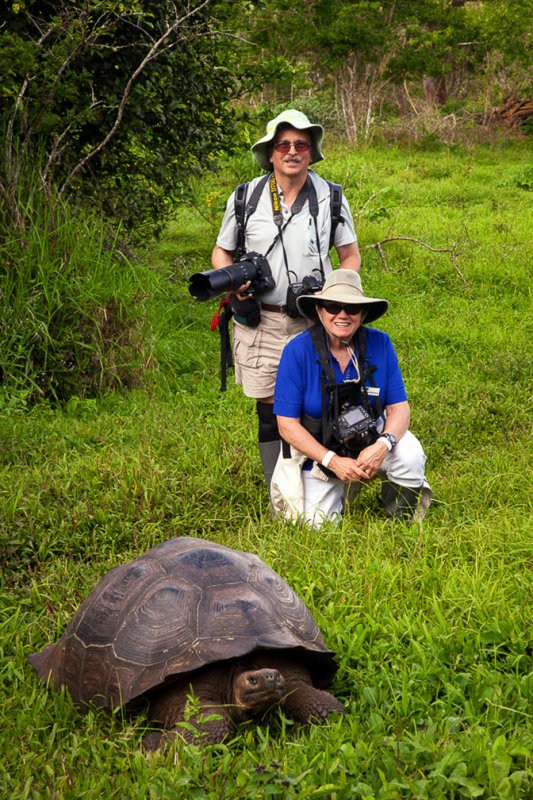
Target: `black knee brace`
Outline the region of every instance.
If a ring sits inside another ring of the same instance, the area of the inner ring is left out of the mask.
[[[259,419],[258,440],[260,442],[278,441],[280,437],[277,425],[277,419],[273,412],[273,404],[256,401],[256,411]]]

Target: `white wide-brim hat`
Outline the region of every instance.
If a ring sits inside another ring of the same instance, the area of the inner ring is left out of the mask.
[[[269,151],[278,127],[281,123],[285,123],[298,130],[305,130],[310,135],[313,148],[313,155],[310,163],[315,163],[325,159],[320,149],[324,135],[324,131],[321,125],[311,123],[305,114],[295,109],[287,109],[281,113],[267,124],[266,129],[266,134],[251,147],[251,151],[262,169],[269,172],[272,168],[269,158]]]
[[[327,301],[345,304],[355,304],[364,306],[365,310],[364,325],[372,322],[385,314],[390,304],[387,300],[368,297],[364,295],[359,274],[355,271],[350,269],[337,269],[328,275],[321,291],[313,294],[301,295],[296,301],[299,311],[305,316],[313,320],[317,319],[317,301]]]

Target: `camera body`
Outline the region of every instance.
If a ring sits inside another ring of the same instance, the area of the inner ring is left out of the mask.
[[[302,317],[298,309],[296,299],[302,295],[315,293],[321,290],[323,283],[315,277],[311,275],[307,275],[300,282],[289,284],[287,291],[286,302],[286,312],[289,317],[295,318]]]
[[[350,456],[356,455],[364,449],[372,444],[378,439],[384,424],[382,419],[374,420],[363,406],[345,406],[336,418],[332,420],[332,429],[334,434],[344,445]]]
[[[250,281],[248,293],[252,294],[264,292],[274,288],[275,284],[268,261],[264,256],[255,252],[249,252],[244,254],[240,260],[232,265],[215,270],[204,271],[193,274],[189,279],[189,291],[192,297],[201,302],[206,301],[219,294],[234,291],[244,284]]]

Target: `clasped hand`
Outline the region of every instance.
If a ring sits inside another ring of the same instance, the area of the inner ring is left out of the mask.
[[[335,456],[330,463],[329,467],[344,483],[349,483],[373,479],[376,475],[385,457],[388,453],[388,449],[385,443],[377,441],[373,444],[363,449],[355,459],[348,457]]]

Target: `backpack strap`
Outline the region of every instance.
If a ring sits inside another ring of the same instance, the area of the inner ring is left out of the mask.
[[[233,315],[233,310],[228,298],[222,300],[217,311],[213,317],[211,323],[211,331],[218,329],[221,338],[220,365],[220,373],[221,379],[220,392],[226,391],[227,379],[227,370],[233,368],[233,363],[231,343],[229,328],[229,323]]]
[[[366,327],[362,324],[357,332],[359,360],[361,368],[361,383],[363,403],[369,413],[372,411],[367,388],[366,387],[366,380],[368,380],[371,386],[375,389],[375,382],[373,376],[377,366],[371,366],[366,357]],[[380,399],[379,394],[374,396],[375,407],[379,416],[384,417],[383,408]]]
[[[328,384],[332,385],[336,383],[336,379],[334,373],[330,360],[329,355],[324,338],[324,329],[321,324],[317,324],[309,328],[308,332],[311,338],[313,344],[320,358],[320,363],[325,375]]]
[[[235,259],[237,261],[246,253],[245,242],[245,235],[246,225],[250,216],[255,212],[260,197],[270,175],[262,176],[254,188],[247,203],[246,200],[249,184],[248,182],[237,186],[234,197],[234,205],[237,228],[237,245]]]
[[[239,260],[245,252],[244,248],[245,234],[245,203],[249,183],[245,183],[237,186],[234,196],[234,206],[237,228],[237,238],[236,259]]]
[[[321,435],[316,437],[324,445],[333,448],[333,440],[331,426],[329,421],[327,400],[328,392],[328,386],[333,387],[337,386],[336,379],[324,338],[324,329],[320,323],[311,327],[308,331],[315,349],[318,353],[322,370],[320,377],[321,385]],[[337,400],[337,392],[334,395],[334,401]]]
[[[322,370],[321,376],[323,437],[330,437],[329,421],[326,408],[327,387],[329,387],[330,401],[334,403],[333,414],[339,415],[337,383],[324,337],[324,332],[321,325],[314,325],[308,331],[315,349],[318,353]],[[373,374],[377,367],[370,365],[366,357],[366,326],[360,326],[356,333],[358,353],[361,375],[359,394],[361,404],[372,417],[376,418],[369,400],[369,395],[366,383],[367,379],[371,386],[375,388]],[[379,395],[375,395],[374,400],[377,416],[383,417],[383,409]]]
[[[326,181],[329,185],[330,189],[330,205],[331,227],[329,246],[329,250],[333,246],[335,234],[338,224],[340,223],[344,224],[345,220],[341,213],[342,203],[342,185]]]
[[[249,218],[255,211],[264,187],[271,176],[267,175],[261,178],[256,185],[247,203],[246,200],[249,183],[240,184],[235,191],[234,203],[237,228],[237,260],[245,253],[245,229]],[[336,229],[339,223],[344,224],[344,218],[341,213],[343,192],[341,185],[326,180],[330,190],[330,207],[331,227],[329,249],[333,246]],[[318,212],[318,204],[315,192],[310,192],[309,199],[309,208],[312,217],[316,219]]]

